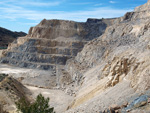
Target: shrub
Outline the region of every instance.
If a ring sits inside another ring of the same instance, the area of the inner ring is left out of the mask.
[[[49,98],[46,98],[46,99],[41,95],[43,94],[39,94],[36,98],[36,101],[32,103],[28,102],[25,98],[21,98],[17,103],[16,101],[16,105],[19,112],[20,111],[23,113],[55,113],[54,110],[53,106],[52,108],[50,108],[49,103]]]
[[[0,72],[0,83],[5,77],[9,76],[6,74],[1,74]]]
[[[7,49],[7,47],[0,47],[0,51],[2,49]]]

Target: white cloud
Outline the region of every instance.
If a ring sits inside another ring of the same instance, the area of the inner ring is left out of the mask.
[[[104,4],[101,3],[100,4],[96,4],[93,6],[100,6]]]
[[[22,0],[18,1],[19,0],[10,0],[4,1],[2,0],[0,3],[2,5],[7,5],[8,7],[8,4],[20,5],[25,6],[35,6],[39,7],[50,6],[56,6],[60,5],[63,1],[59,2],[60,1],[48,2],[42,2],[38,1],[38,3],[36,0],[36,2],[25,0],[20,1]]]
[[[44,2],[22,2],[24,3],[20,3],[18,4],[25,5],[38,6],[38,7],[41,6],[39,7],[48,6],[56,6],[60,5],[61,2],[50,2],[44,3],[46,2],[42,3]]]
[[[86,5],[94,3],[92,2],[82,2],[84,3],[81,2],[79,3],[69,3],[72,5]]]
[[[20,22],[16,22],[19,23],[21,25],[30,25],[31,26],[39,24],[39,22],[30,23],[24,22],[26,23]]]
[[[3,15],[3,18],[6,18],[11,20],[12,21],[19,19],[25,19],[37,21],[44,19],[44,18],[49,19],[61,19],[79,21],[86,21],[87,18],[108,18],[119,17],[126,13],[127,12],[131,11],[131,9],[116,9],[108,7],[101,7],[101,4],[96,4],[94,5],[100,8],[94,8],[89,10],[73,11],[40,11],[28,9],[23,6],[25,5],[21,5],[9,4],[5,2],[11,2],[15,3],[19,0],[8,0],[6,1],[2,0],[0,3],[0,4],[4,4],[0,6],[0,15]],[[17,3],[20,4],[25,4],[37,6],[43,6],[58,5],[61,3],[59,2],[51,2],[47,3],[41,2],[29,2],[29,3],[24,0],[23,0],[20,2]],[[86,2],[86,4],[90,3],[92,2]],[[64,0],[62,0],[63,3]]]
[[[113,4],[117,2],[114,1],[109,1],[109,3]]]
[[[11,6],[13,7],[6,7],[8,8],[0,7],[1,13],[4,13],[3,18],[11,19],[12,20],[16,20],[21,18],[25,19],[34,20],[39,20],[37,21],[44,19],[44,18],[49,19],[64,19],[78,21],[86,21],[87,18],[110,18],[117,17],[121,16],[127,12],[131,11],[131,9],[129,10],[119,9],[115,9],[108,7],[104,7],[96,8],[91,10],[83,11],[52,11],[44,11],[28,10],[26,9],[21,7],[17,7]]]

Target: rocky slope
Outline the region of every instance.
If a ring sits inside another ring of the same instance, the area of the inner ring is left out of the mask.
[[[0,49],[7,48],[10,43],[11,43],[19,37],[24,36],[27,34],[23,32],[13,32],[4,28],[0,27]]]
[[[47,70],[55,70],[56,65],[65,65],[67,59],[71,58],[77,55],[78,52],[81,51],[85,43],[101,35],[105,31],[106,27],[112,24],[114,19],[89,19],[84,23],[80,23],[72,21],[58,20],[49,20],[43,19],[37,26],[33,27],[29,30],[29,34],[27,36],[19,38],[19,39],[11,44],[6,51],[3,51],[1,60],[1,63],[5,63],[14,65],[22,67],[33,68],[35,68]]]
[[[103,35],[98,38],[91,41],[86,44],[81,52],[73,59],[67,61],[66,69],[70,74],[73,80],[79,84],[79,88],[76,92],[76,97],[70,106],[69,113],[78,112],[82,113],[86,112],[87,113],[103,111],[111,105],[116,104],[120,105],[124,102],[129,102],[129,103],[143,94],[150,95],[150,88],[149,84],[150,78],[149,79],[150,64],[149,59],[150,53],[149,49],[150,39],[150,11],[149,7],[150,1],[145,4],[136,8],[133,12],[128,12],[122,17],[116,20],[112,26],[108,27]],[[141,112],[139,109],[139,113]]]
[[[150,83],[149,85],[150,77],[150,64],[149,60],[150,52],[150,4],[150,0],[145,4],[138,7],[132,12],[128,12],[122,17],[115,19],[104,19],[100,20],[96,19],[88,19],[86,23],[77,23],[72,21],[48,20],[44,20],[38,25],[30,29],[29,34],[25,37],[20,38],[15,42],[11,44],[7,50],[2,52],[1,62],[11,64],[22,67],[35,68],[49,70],[58,70],[66,65],[64,69],[60,71],[56,71],[56,77],[55,75],[47,77],[41,75],[37,77],[35,76],[26,80],[26,81],[35,80],[34,82],[46,78],[49,84],[54,87],[56,86],[75,98],[73,100],[68,106],[66,113],[97,113],[101,112],[104,113],[113,111],[125,113],[128,111],[139,113],[149,111],[150,101]]]
[[[0,75],[0,110],[5,110],[2,112],[0,113],[4,113],[4,111],[6,111],[11,113],[11,112],[16,110],[15,103],[17,100],[24,97],[25,98],[29,101],[31,100],[31,94],[29,90],[19,82],[15,79],[12,79],[14,78],[7,76],[9,75],[1,74]]]

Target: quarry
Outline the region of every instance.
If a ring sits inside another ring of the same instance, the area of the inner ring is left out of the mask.
[[[18,38],[8,45],[7,49],[0,50],[0,106],[6,111],[10,113],[17,113],[16,111],[15,100],[25,96],[31,102],[40,93],[45,97],[50,97],[50,105],[53,106],[56,113],[150,113],[150,32],[150,0],[148,0],[145,4],[135,8],[133,12],[127,12],[124,16],[117,18],[106,18],[98,19],[90,18],[85,22],[78,22],[66,20],[59,20],[55,19],[51,20],[43,19],[38,25],[31,27],[27,35]]]

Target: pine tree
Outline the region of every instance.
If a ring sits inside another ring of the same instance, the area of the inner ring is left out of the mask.
[[[19,112],[20,111],[23,113],[54,113],[54,108],[52,108],[54,107],[50,108],[49,103],[49,98],[46,98],[46,99],[41,95],[43,94],[39,94],[36,98],[36,101],[33,103],[28,102],[27,100],[23,98],[21,99],[17,102],[16,101],[16,105]]]

